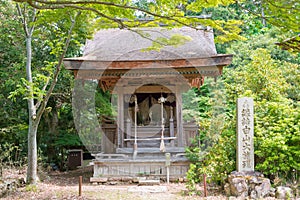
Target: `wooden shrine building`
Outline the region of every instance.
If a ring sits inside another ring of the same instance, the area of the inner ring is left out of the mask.
[[[112,29],[98,31],[92,40],[87,41],[83,57],[73,58],[64,58],[66,68],[73,71],[76,79],[89,80],[97,80],[99,86],[105,91],[109,91],[116,96],[117,117],[114,123],[101,123],[100,135],[102,131],[101,141],[94,141],[101,143],[101,150],[95,154],[94,167],[94,176],[91,180],[95,180],[99,177],[133,177],[141,175],[151,175],[156,177],[165,176],[166,153],[170,153],[170,177],[184,177],[190,162],[184,157],[185,147],[190,146],[190,139],[196,136],[199,126],[194,122],[184,122],[183,117],[183,105],[182,94],[192,87],[200,88],[206,76],[215,77],[221,75],[223,67],[231,63],[232,55],[217,54],[214,42],[213,32],[209,30],[197,30],[186,27],[173,29],[153,28],[136,29],[135,31]],[[165,46],[159,51],[150,51],[144,50],[152,45],[153,40],[159,38],[170,37],[176,35],[182,35],[189,39],[184,45],[172,46]]]

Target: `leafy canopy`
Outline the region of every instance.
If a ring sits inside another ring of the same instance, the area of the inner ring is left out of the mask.
[[[102,1],[96,0],[79,0],[75,1],[65,0],[55,0],[51,1],[43,0],[14,0],[15,2],[26,3],[35,8],[41,10],[47,9],[49,10],[66,9],[66,8],[92,12],[96,14],[97,28],[110,28],[115,27],[124,28],[132,30],[136,27],[149,27],[158,26],[164,24],[170,27],[183,26],[189,26],[198,29],[203,29],[203,26],[209,26],[218,31],[221,32],[215,40],[219,42],[224,42],[236,39],[244,39],[239,35],[240,31],[239,25],[242,23],[237,20],[215,20],[203,17],[186,15],[189,13],[198,13],[207,8],[219,6],[225,6],[236,2],[232,0],[216,0],[212,1],[202,0],[196,0],[192,1],[188,0],[174,0],[170,1],[168,0],[146,1],[143,3],[127,0]],[[142,18],[138,18],[138,16],[142,16]]]

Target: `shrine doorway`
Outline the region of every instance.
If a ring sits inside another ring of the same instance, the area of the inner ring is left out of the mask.
[[[132,147],[136,136],[138,143],[138,147],[156,148],[160,148],[161,139],[162,135],[165,139],[164,141],[166,146],[170,146],[174,145],[175,134],[176,112],[176,97],[174,93],[166,87],[156,84],[147,84],[149,85],[144,85],[135,90],[134,94],[124,94],[124,123],[125,130],[124,137],[125,147]],[[164,102],[159,102],[164,98]]]

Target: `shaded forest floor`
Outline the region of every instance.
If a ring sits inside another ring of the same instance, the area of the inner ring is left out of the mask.
[[[56,200],[60,199],[69,200],[139,200],[184,200],[204,199],[202,196],[189,196],[185,194],[187,190],[184,183],[180,183],[162,184],[158,186],[137,186],[136,184],[112,185],[94,185],[89,182],[89,178],[93,175],[93,167],[83,167],[85,168],[66,172],[44,172],[40,171],[39,174],[41,180],[37,187],[32,187],[26,186],[18,188],[4,196],[3,199],[10,200],[24,199],[25,200],[33,199],[46,200]],[[6,173],[6,177],[11,179],[14,178],[21,178],[25,176],[25,171],[11,171]],[[228,199],[224,195],[216,191],[211,190],[208,197],[206,199]],[[79,188],[78,184],[79,176],[83,176],[82,196],[80,198],[78,195]]]

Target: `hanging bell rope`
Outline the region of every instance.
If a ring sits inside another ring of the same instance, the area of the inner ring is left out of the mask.
[[[165,98],[161,95],[160,99],[159,97],[159,102],[161,105],[161,129],[162,127],[161,137],[160,150],[161,152],[165,152],[164,136],[164,124],[163,109],[163,105],[165,101],[166,103],[166,98]]]

